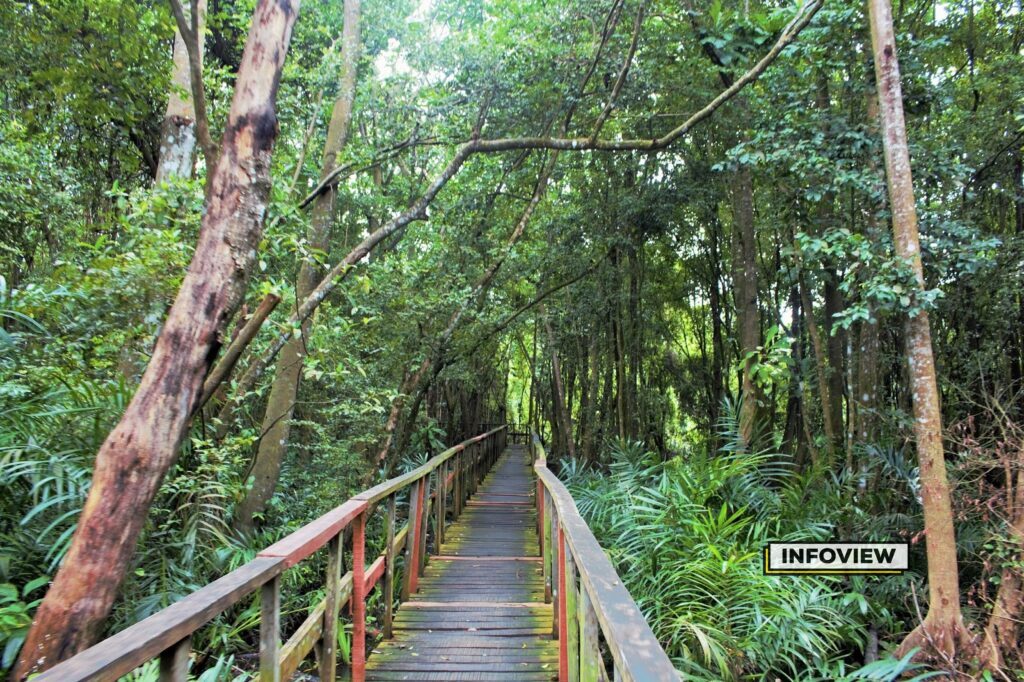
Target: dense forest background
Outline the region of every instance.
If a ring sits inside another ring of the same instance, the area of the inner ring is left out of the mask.
[[[105,588],[113,608],[83,640],[116,631],[183,597],[351,495],[496,422],[530,423],[550,445],[551,459],[685,679],[886,679],[919,665],[958,678],[1018,679],[1024,669],[1020,628],[1024,524],[1024,13],[1018,0],[897,0],[892,8],[924,270],[920,288],[908,260],[895,256],[868,11],[860,0],[805,3],[603,0],[304,1],[276,90],[276,131],[266,201],[254,204],[258,230],[236,290],[207,363],[255,334],[223,381],[199,386],[203,404],[177,409],[185,436],[151,433],[172,454],[137,478],[138,532]],[[161,335],[219,191],[212,170],[232,162],[227,143],[240,124],[228,116],[256,1],[0,2],[0,502],[0,643],[3,671],[14,666],[42,597],[72,545],[102,445],[131,403]],[[896,649],[930,611],[938,553],[925,550],[924,486],[919,462],[911,319],[930,319],[956,542],[951,551],[956,614],[945,639],[910,638],[918,664]],[[760,552],[766,541],[828,539],[909,540],[913,570],[883,579],[764,576]],[[218,618],[193,645],[207,679],[232,679],[250,669],[256,605]],[[313,570],[291,574],[287,613],[300,617],[318,596]],[[591,149],[477,142],[525,139],[605,140]],[[192,341],[181,337],[172,363],[187,364]]]

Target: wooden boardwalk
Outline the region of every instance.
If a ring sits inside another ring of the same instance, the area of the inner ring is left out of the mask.
[[[534,493],[536,481],[525,445],[511,445],[501,456],[457,521],[447,529],[439,556],[431,557],[417,590],[401,607],[394,618],[394,638],[377,644],[368,658],[366,680],[503,680],[548,681],[558,678],[558,643],[553,638],[553,607],[544,603],[544,586],[537,533]]]

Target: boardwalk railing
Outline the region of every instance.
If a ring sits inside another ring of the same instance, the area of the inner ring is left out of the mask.
[[[511,444],[515,444],[528,445],[531,435],[531,431],[529,425],[524,423],[509,423],[505,424],[485,423],[480,426],[479,431],[484,432],[488,431],[498,426],[507,426],[507,441]]]
[[[506,427],[500,426],[452,447],[411,472],[372,487],[257,554],[256,558],[176,603],[33,678],[34,682],[67,682],[81,680],[114,680],[159,656],[160,681],[186,681],[193,632],[260,589],[259,681],[272,682],[289,679],[316,646],[320,680],[336,679],[336,640],[339,609],[348,603],[353,625],[350,657],[352,679],[359,682],[365,678],[367,596],[383,579],[384,637],[390,637],[395,596],[395,560],[404,549],[404,576],[399,589],[399,601],[405,601],[415,591],[426,561],[428,525],[434,507],[433,548],[437,553],[443,541],[450,492],[453,520],[462,512],[466,501],[506,446]],[[327,551],[326,596],[283,644],[280,629],[280,589],[282,573],[325,547]],[[366,565],[366,520],[382,502],[386,511],[384,552]],[[397,497],[408,487],[407,523],[396,531]],[[343,552],[347,533],[350,537],[351,570],[342,575]]]
[[[530,445],[537,481],[537,519],[545,581],[545,600],[554,603],[555,635],[559,641],[559,682],[593,681],[609,679],[642,682],[678,680],[678,676],[672,664],[596,539],[579,513],[571,494],[546,465],[546,455],[539,438],[533,433]],[[602,652],[602,642],[611,655],[613,670],[610,679]]]

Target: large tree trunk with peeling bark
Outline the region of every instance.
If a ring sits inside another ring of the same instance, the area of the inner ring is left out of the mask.
[[[158,183],[177,178],[187,178],[191,176],[195,160],[196,144],[196,114],[192,99],[192,89],[189,59],[187,49],[180,31],[176,30],[173,51],[172,89],[161,130],[160,151],[156,179]],[[199,42],[200,56],[202,52],[202,36],[207,4],[206,0],[195,0],[191,11],[198,11]]]
[[[289,440],[292,420],[307,349],[306,345],[311,326],[311,317],[301,324],[301,336],[290,339],[280,352],[263,420],[258,450],[249,477],[252,483],[236,512],[235,525],[240,532],[247,533],[253,529],[254,516],[262,512],[275,491]],[[322,158],[321,181],[335,169],[337,156],[346,143],[351,121],[358,65],[360,0],[345,0],[342,45],[342,61],[338,95],[334,103]],[[329,245],[331,228],[336,205],[337,190],[333,187],[318,195],[314,202],[307,239],[309,248],[316,252],[326,251]],[[302,259],[296,283],[296,301],[302,301],[313,291],[323,274],[322,269],[310,259]]]
[[[217,355],[225,327],[242,298],[261,233],[270,185],[270,161],[277,130],[275,103],[280,76],[299,5],[298,0],[261,0],[257,5],[243,58],[216,168],[210,177],[207,204],[195,253],[140,384],[127,409],[98,452],[90,491],[66,558],[38,611],[12,677],[19,680],[48,668],[86,648],[98,639],[130,562],[151,501],[176,456],[201,393],[203,381]]]
[[[902,642],[897,655],[902,655],[915,646],[950,657],[969,643],[961,612],[956,546],[950,490],[944,458],[940,407],[928,313],[922,310],[908,318],[906,325],[906,351],[910,378],[915,437],[917,446],[926,539],[929,597],[928,612],[923,622]],[[869,13],[880,109],[880,118],[896,255],[912,265],[918,289],[923,291],[924,281],[909,153],[904,118],[899,68],[889,0],[869,0]]]

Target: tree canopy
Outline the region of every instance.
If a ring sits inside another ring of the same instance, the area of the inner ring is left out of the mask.
[[[361,490],[497,423],[530,424],[675,665],[691,679],[896,679],[902,672],[940,670],[954,679],[1021,676],[1024,512],[1024,102],[1024,9],[1019,2],[887,0],[722,3],[693,0],[348,0],[341,2],[49,0],[0,4],[0,460],[0,636],[3,670],[26,676],[50,634],[67,644],[60,659],[180,599]],[[764,576],[760,554],[767,541],[909,541],[912,569],[895,577]],[[251,621],[256,605],[217,618],[193,643],[195,671],[228,678],[253,670]],[[291,617],[301,621],[318,587],[311,571],[288,573]],[[65,618],[71,595],[96,589],[92,611]]]

